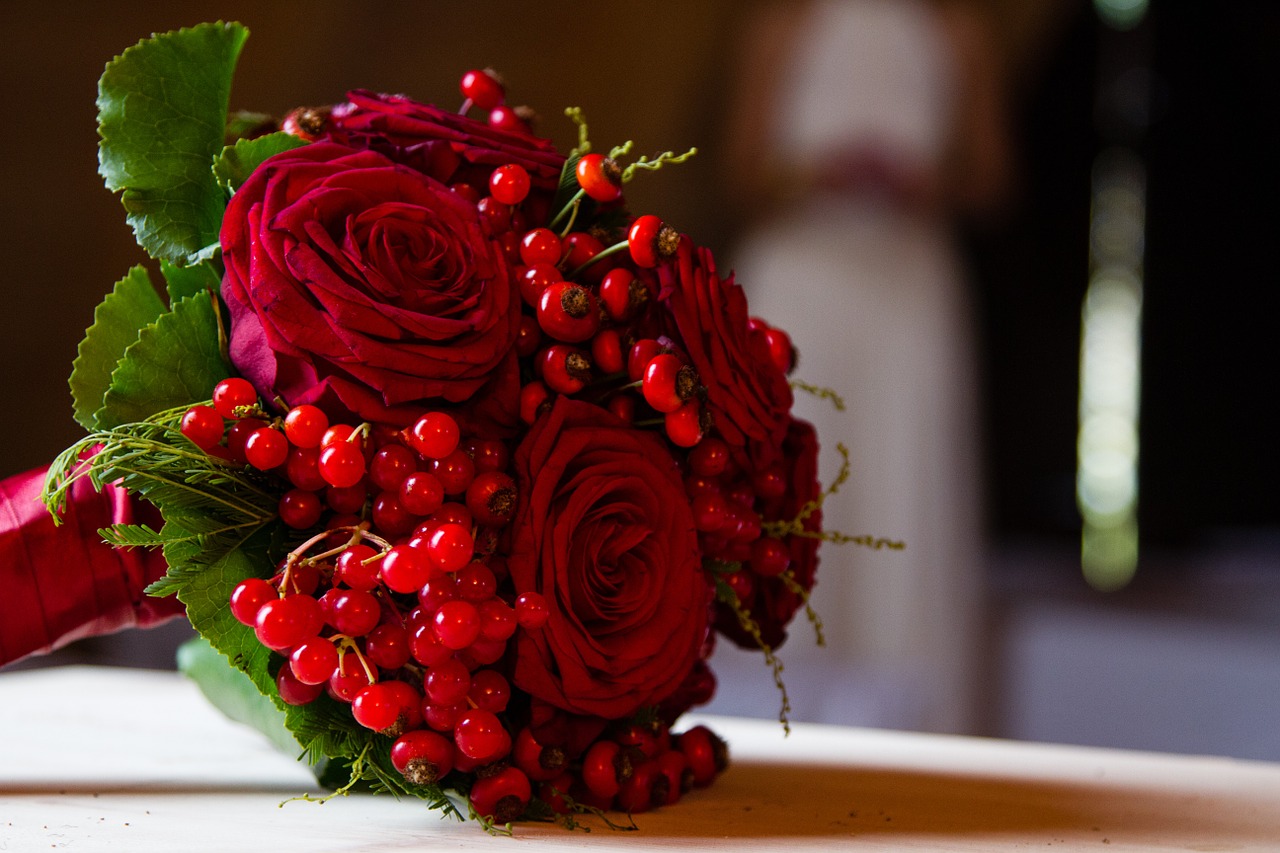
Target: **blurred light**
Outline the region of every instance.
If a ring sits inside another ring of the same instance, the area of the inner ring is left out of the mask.
[[[1094,5],[1099,17],[1111,27],[1118,30],[1127,30],[1136,26],[1147,13],[1149,5],[1148,0],[1094,0]]]
[[[1110,590],[1124,586],[1133,577],[1138,561],[1138,526],[1137,522],[1141,335],[1145,217],[1145,176],[1141,163],[1131,151],[1113,149],[1100,154],[1094,165],[1090,235],[1090,278],[1082,310],[1079,421],[1077,448],[1077,500],[1083,523],[1081,550],[1084,577],[1095,588]]]

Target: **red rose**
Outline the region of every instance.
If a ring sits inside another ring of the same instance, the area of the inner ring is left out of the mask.
[[[231,361],[268,402],[280,396],[289,406],[308,403],[375,422],[407,423],[426,401],[465,402],[492,379],[510,397],[517,392],[513,346],[519,322],[519,295],[500,245],[485,236],[476,208],[444,184],[371,151],[356,151],[330,143],[315,143],[274,156],[258,168],[230,200],[220,234],[226,272],[221,290],[231,313]]]
[[[660,702],[679,687],[698,658],[706,631],[710,587],[704,579],[691,512],[672,456],[655,434],[634,429],[597,406],[561,396],[550,411],[536,421],[514,455],[520,496],[508,566],[517,593],[534,590],[546,596],[552,616],[543,629],[521,633],[516,645],[513,684],[536,699],[572,713],[619,719]]]
[[[533,187],[555,192],[565,159],[548,140],[496,129],[482,122],[398,95],[387,95],[357,90],[348,93],[348,102],[334,107],[326,123],[324,137],[354,148],[370,148],[446,183],[467,182],[485,193],[492,168],[511,163],[521,165],[529,173]]]
[[[818,442],[815,428],[805,421],[790,419],[782,448],[781,469],[789,473],[789,485],[782,497],[764,503],[759,512],[763,521],[790,521],[796,517],[804,506],[818,497],[822,489],[818,476]],[[759,625],[763,641],[773,649],[780,647],[787,638],[786,628],[803,602],[801,596],[793,592],[781,578],[753,576],[754,590],[742,603]],[[818,538],[791,535],[784,540],[790,555],[789,570],[800,587],[807,591],[812,589],[818,564]],[[758,642],[743,630],[731,608],[717,603],[716,629],[742,648],[758,648]],[[822,514],[820,508],[807,516],[802,525],[807,532],[821,531]]]
[[[706,402],[718,433],[732,446],[739,449],[752,445],[767,459],[772,456],[786,433],[793,396],[787,378],[771,360],[765,338],[748,330],[749,311],[743,289],[734,283],[732,274],[720,280],[711,251],[695,245],[685,236],[674,259],[658,268],[661,301],[668,307],[679,339],[706,390]]]

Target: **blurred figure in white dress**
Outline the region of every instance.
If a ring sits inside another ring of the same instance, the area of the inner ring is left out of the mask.
[[[849,447],[853,476],[824,509],[824,526],[852,534],[869,533],[907,542],[903,552],[825,545],[812,602],[825,623],[827,649],[817,649],[800,613],[781,652],[794,719],[950,732],[974,731],[978,703],[980,616],[984,585],[979,397],[968,286],[952,238],[953,216],[994,206],[1004,194],[1008,157],[999,70],[981,7],[910,0],[818,0],[765,6],[747,38],[744,98],[732,140],[743,147],[735,172],[750,205],[765,204],[772,213],[753,228],[727,259],[748,292],[753,313],[789,331],[800,354],[794,378],[839,392],[848,409],[839,413],[827,402],[797,391],[796,414],[819,427],[823,481],[831,482],[839,468],[838,440]],[[779,706],[773,683],[757,655],[737,653],[722,641],[712,662],[721,683],[711,712],[766,715]]]

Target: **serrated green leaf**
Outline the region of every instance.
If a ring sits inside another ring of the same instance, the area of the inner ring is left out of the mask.
[[[152,257],[182,264],[208,257],[217,240],[226,197],[210,171],[210,161],[223,147],[231,81],[236,62],[249,31],[237,23],[214,23],[154,36],[129,49],[108,64],[99,82],[99,171],[111,191],[119,191],[138,242]]]
[[[223,358],[219,343],[217,314],[212,296],[201,294],[180,300],[172,308],[140,333],[136,342],[129,346],[113,372],[103,405],[95,414],[95,421],[102,428],[143,420],[158,412],[209,398],[215,385],[231,374],[231,368]]]
[[[184,266],[177,266],[163,260],[160,265],[162,274],[165,278],[170,304],[175,303],[184,298],[208,291],[219,292],[221,284],[221,275],[211,262],[206,262]]]
[[[226,146],[213,160],[213,173],[219,185],[231,193],[237,190],[261,163],[272,156],[305,145],[304,141],[291,134],[282,131],[251,139],[240,139],[233,145]]]
[[[77,422],[91,431],[99,427],[95,414],[103,407],[112,373],[128,347],[138,340],[140,330],[154,322],[166,310],[144,267],[136,266],[114,286],[113,290],[95,310],[93,322],[79,346],[69,383],[72,395],[74,415]]]

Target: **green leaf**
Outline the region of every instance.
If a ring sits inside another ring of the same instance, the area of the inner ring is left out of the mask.
[[[228,661],[202,636],[182,644],[177,653],[178,669],[198,686],[208,701],[228,718],[262,732],[282,751],[296,755],[301,749],[301,744],[285,729],[285,714],[268,698],[261,694],[251,678],[242,671],[228,665]]]
[[[304,141],[291,134],[282,131],[251,139],[240,139],[234,145],[226,146],[213,162],[213,173],[219,185],[231,193],[238,189],[255,169],[264,161],[272,156],[305,145]]]
[[[223,148],[231,81],[235,65],[249,31],[237,23],[213,23],[155,36],[129,49],[108,64],[99,82],[99,171],[111,191],[119,191],[138,242],[152,257],[182,264],[208,257],[217,240],[226,197],[210,171],[210,161]]]
[[[170,304],[175,303],[184,298],[211,290],[216,293],[220,290],[221,277],[219,272],[210,261],[186,266],[178,266],[162,260],[160,267],[166,282]]]
[[[75,420],[91,432],[98,427],[96,414],[103,406],[112,373],[128,347],[138,340],[140,330],[155,321],[166,310],[144,267],[136,266],[114,286],[113,290],[95,310],[93,322],[79,346],[69,383],[72,395]]]
[[[171,311],[143,330],[135,343],[129,346],[112,375],[102,408],[95,413],[95,421],[102,428],[142,420],[158,412],[209,398],[215,385],[232,373],[223,357],[219,343],[219,329],[214,297],[203,294],[183,299],[174,304]]]

